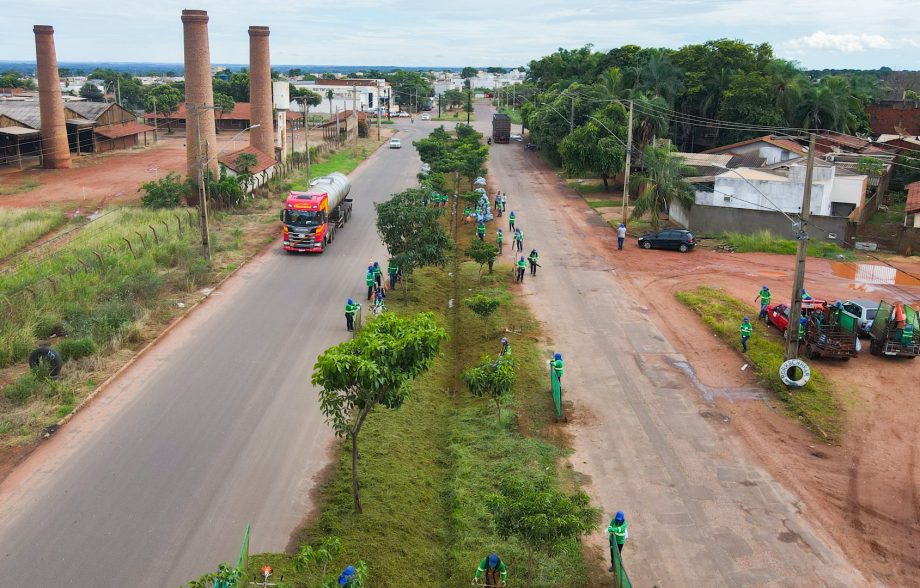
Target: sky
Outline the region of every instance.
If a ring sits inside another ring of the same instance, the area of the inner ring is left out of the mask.
[[[424,3],[417,0],[93,0],[18,0],[4,6],[0,37],[0,60],[34,60],[33,24],[54,25],[58,61],[181,62],[183,53],[180,14],[183,8],[208,10],[211,57],[213,63],[248,63],[248,25],[268,25],[271,29],[271,57],[274,64],[437,66],[519,66],[561,48],[574,49],[590,43],[599,51],[630,44],[678,48],[682,45],[720,38],[736,38],[752,43],[770,42],[777,56],[798,61],[804,68],[867,68],[920,69],[920,0],[784,0],[503,0]]]

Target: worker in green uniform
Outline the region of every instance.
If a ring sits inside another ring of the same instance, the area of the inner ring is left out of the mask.
[[[615,562],[614,549],[616,549],[618,555],[621,554],[623,546],[628,537],[627,523],[625,520],[625,515],[623,511],[618,511],[608,527],[610,549],[611,555],[611,564],[609,571],[613,572],[615,568],[614,564]]]
[[[525,259],[522,255],[516,264],[516,277],[515,281],[522,283],[523,281],[526,267],[526,263]]]
[[[503,232],[501,228],[500,227],[497,231],[497,243],[498,255],[502,254],[503,248],[503,241],[504,237]]]
[[[514,231],[515,226],[516,216],[514,211],[509,212],[509,229],[510,231]]]
[[[528,257],[529,266],[530,270],[530,276],[536,276],[537,267],[539,266],[538,261],[538,253],[536,249],[532,249]]]
[[[807,323],[807,318],[802,316],[799,320],[798,331],[798,337],[799,341],[804,340],[805,332],[805,326]]]
[[[348,331],[354,331],[354,320],[356,313],[360,310],[361,306],[360,304],[354,302],[353,299],[349,298],[346,303],[345,307],[346,325]]]
[[[503,337],[501,341],[502,348],[501,346],[500,356],[511,355],[511,346],[509,341],[507,338]]]
[[[394,290],[397,280],[399,274],[399,270],[398,266],[393,259],[390,259],[388,263],[388,270],[387,270],[389,278],[390,290]]]
[[[513,249],[516,248],[518,252],[523,252],[523,231],[519,227],[515,229],[513,237],[513,245],[514,245]]]
[[[382,286],[382,269],[379,262],[375,261],[373,264],[374,280],[378,289]]]
[[[463,217],[463,221],[465,222],[469,222],[472,211],[471,209],[468,205],[464,210]]]
[[[476,228],[477,236],[480,241],[484,241],[486,228],[484,223],[481,219],[477,225],[477,230]]]
[[[755,299],[755,303],[759,298],[761,305],[759,318],[764,320],[767,316],[767,307],[770,303],[771,299],[771,293],[767,285],[763,285],[761,290]]]
[[[745,316],[739,329],[741,337],[741,341],[743,352],[747,352],[747,340],[751,337],[752,333],[752,326],[748,317]]]
[[[562,356],[560,353],[555,353],[553,360],[551,362],[551,367],[555,374],[557,379],[561,384],[561,379],[563,375],[564,367]]]
[[[473,582],[475,583],[484,578],[484,586],[488,588],[497,588],[505,585],[507,578],[507,571],[506,567],[497,554],[493,553],[483,559],[476,572]]]
[[[374,292],[375,280],[374,270],[373,265],[369,265],[366,275],[366,285],[368,289],[367,299],[369,302],[372,298]]]

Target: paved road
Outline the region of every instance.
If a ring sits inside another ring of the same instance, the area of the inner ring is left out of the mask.
[[[631,537],[622,555],[635,586],[836,586],[859,585],[865,581],[802,517],[803,505],[760,467],[749,460],[712,403],[706,403],[679,367],[690,365],[662,335],[643,306],[640,293],[632,291],[618,274],[613,231],[534,154],[525,152],[519,142],[491,148],[489,179],[493,188],[504,191],[525,235],[525,253],[537,247],[543,267],[535,278],[526,277],[523,289],[530,306],[546,327],[557,349],[566,355],[565,397],[572,402],[573,466],[586,477],[590,491],[609,519],[616,510],[626,510]],[[476,126],[487,132],[491,112],[479,106]],[[606,537],[598,533],[593,541],[606,555]],[[648,252],[651,264],[657,252]]]
[[[214,568],[220,561],[235,561],[246,523],[253,523],[252,551],[282,550],[310,505],[309,493],[317,473],[327,464],[332,436],[320,412],[309,379],[317,354],[344,338],[344,299],[361,293],[367,260],[386,260],[377,234],[372,202],[414,184],[419,161],[410,141],[435,125],[399,124],[403,150],[381,149],[352,175],[355,215],[325,254],[311,257],[284,255],[279,242],[242,270],[121,377],[88,408],[39,449],[0,485],[0,585],[8,587],[175,586]]]

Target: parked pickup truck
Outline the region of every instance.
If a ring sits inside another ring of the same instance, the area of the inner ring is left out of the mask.
[[[917,310],[905,304],[898,302],[893,304],[881,300],[870,331],[871,342],[870,351],[873,355],[902,356],[913,358],[920,354],[920,321]]]

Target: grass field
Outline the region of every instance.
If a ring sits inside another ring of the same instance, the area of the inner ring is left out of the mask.
[[[498,112],[508,114],[513,124],[522,124],[522,117],[520,108],[512,110],[511,108],[505,107],[501,107]]]
[[[461,109],[453,111],[443,111],[439,117],[436,113],[432,113],[432,120],[446,122],[460,122],[465,124],[467,120],[467,113]],[[471,122],[476,120],[475,113],[469,113],[470,121]]]
[[[67,218],[63,211],[52,209],[0,209],[0,251],[0,261],[49,232],[65,223]]]
[[[784,239],[775,236],[768,230],[762,230],[753,234],[725,233],[721,236],[721,240],[727,245],[734,247],[737,252],[760,252],[796,255],[797,241]],[[846,259],[851,260],[857,258],[851,250],[842,248],[836,244],[812,239],[807,246],[807,255],[815,257],[837,259],[841,256]]]
[[[0,185],[0,196],[18,194],[28,192],[42,185],[37,180],[31,179],[27,179],[17,182],[5,182],[4,185]]]
[[[842,430],[843,418],[841,403],[832,391],[830,383],[811,365],[811,380],[802,389],[790,390],[782,382],[779,376],[779,368],[784,360],[784,347],[779,337],[768,332],[764,323],[756,322],[752,336],[748,343],[749,350],[745,355],[762,381],[769,386],[786,405],[790,413],[827,442],[836,442]],[[728,344],[740,350],[739,328],[743,317],[752,315],[752,309],[744,303],[730,296],[718,288],[703,287],[690,291],[677,292],[677,298],[701,317],[708,327]]]
[[[343,147],[327,156],[322,157],[311,164],[311,177],[316,178],[333,172],[350,173],[362,162],[370,156],[382,142],[378,143],[375,138],[359,139],[357,151],[351,145]],[[306,180],[306,170],[302,169],[291,176],[288,190],[305,190],[309,187]]]
[[[553,423],[553,408],[538,324],[508,290],[512,267],[500,264],[479,283],[477,264],[467,262],[460,264],[455,291],[448,269],[427,268],[414,273],[409,286],[410,300],[404,304],[401,293],[390,295],[387,305],[400,314],[433,309],[451,333],[432,369],[413,384],[413,397],[398,410],[377,409],[369,417],[360,438],[363,515],[353,515],[350,491],[350,454],[343,451],[321,493],[321,512],[302,533],[304,543],[330,536],[341,537],[344,548],[331,567],[337,570],[360,559],[367,561],[370,572],[369,584],[376,588],[467,585],[481,558],[495,550],[509,566],[510,584],[525,586],[526,548],[516,540],[501,541],[492,525],[484,500],[505,475],[532,478],[550,476],[562,488],[573,488],[575,481],[560,473],[559,460],[567,451]],[[503,406],[501,422],[491,400],[472,398],[459,378],[463,368],[475,364],[483,353],[497,354],[506,325],[520,331],[510,335],[517,376],[514,394]],[[534,587],[577,587],[589,585],[579,542],[572,542],[551,555],[540,555]],[[290,554],[264,554],[251,557],[249,575],[266,561],[298,587],[319,585],[293,568]],[[484,291],[503,300],[498,312],[487,320],[480,319],[458,301],[449,311],[448,299],[471,296]],[[472,233],[472,227],[464,227],[460,251]]]

